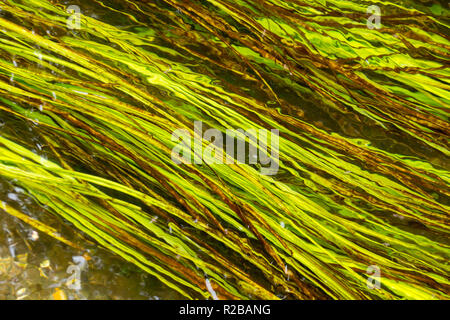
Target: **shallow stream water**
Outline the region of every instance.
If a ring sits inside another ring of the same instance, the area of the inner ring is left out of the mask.
[[[0,192],[2,200],[33,217],[38,217],[61,232],[64,237],[75,242],[82,241],[88,250],[80,251],[36,230],[18,219],[5,214],[0,214],[0,300],[32,299],[47,300],[84,299],[97,300],[118,299],[122,300],[173,299],[181,298],[178,294],[132,264],[113,254],[89,242],[74,231],[70,226],[54,216],[50,216],[20,189],[12,186],[10,182],[0,180]],[[76,280],[80,281],[77,285]]]
[[[14,181],[0,178],[0,199],[20,211],[58,230],[63,237],[75,243],[82,243],[86,250],[81,251],[65,244],[38,231],[16,218],[0,212],[0,300],[31,299],[53,299],[57,300],[74,299],[180,299],[180,295],[137,267],[111,252],[101,248],[61,218],[50,214],[46,210],[25,194],[24,190],[15,186]],[[289,88],[277,87],[277,84],[271,84],[281,99],[299,107],[294,110],[281,110],[286,115],[301,116],[304,121],[326,131],[335,132],[350,139],[359,139],[370,142],[372,147],[401,155],[420,158],[441,168],[448,169],[450,165],[441,154],[416,140],[409,141],[397,131],[385,130],[373,121],[363,121],[353,113],[344,113],[325,106],[317,107],[299,96]],[[64,1],[60,3],[80,5],[84,14],[119,27],[122,22],[118,17],[105,15],[108,11],[92,1]],[[425,235],[430,239],[437,239],[443,236],[435,233],[422,225],[411,223],[400,215],[384,216],[384,212],[377,213],[392,224],[415,234]],[[30,122],[30,127],[13,128],[26,136],[38,146],[46,144],[33,136],[33,126]],[[12,130],[4,125],[10,120],[0,118],[0,130]],[[260,88],[250,88],[256,97],[261,92]],[[162,100],[166,98],[163,92],[157,97]],[[41,155],[45,154],[45,150],[35,150]],[[283,182],[283,171],[277,177]],[[448,239],[439,239],[444,243],[448,243]]]

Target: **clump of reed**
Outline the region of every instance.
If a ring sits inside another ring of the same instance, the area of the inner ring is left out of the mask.
[[[449,63],[448,10],[437,4],[429,7],[413,1],[374,2],[382,8],[381,29],[367,29],[367,8],[373,1],[277,1],[218,0],[196,1],[93,1],[77,3],[81,9],[81,30],[68,30],[67,21],[72,15],[61,2],[44,0],[6,0],[1,3],[0,30],[0,117],[3,121],[0,139],[0,176],[21,187],[50,213],[58,215],[101,245],[143,269],[188,298],[211,298],[213,289],[220,299],[398,299],[448,299],[449,213]],[[192,123],[196,120],[223,131],[229,128],[277,128],[280,133],[280,172],[274,176],[263,176],[255,165],[175,165],[171,159],[173,129],[181,128],[193,133]],[[3,201],[1,209],[72,246],[83,246],[62,238],[57,231]],[[381,269],[381,290],[367,288],[367,266],[376,265]]]

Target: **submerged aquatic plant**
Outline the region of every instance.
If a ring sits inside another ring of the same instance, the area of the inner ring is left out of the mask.
[[[436,3],[429,7],[417,1],[259,1],[238,0],[92,1],[73,2],[81,7],[80,29],[68,29],[67,22],[74,16],[61,1],[33,0],[2,0],[0,22],[0,176],[23,189],[50,213],[59,216],[102,246],[132,262],[187,298],[262,299],[292,298],[297,299],[448,299],[449,213],[449,48],[447,8]],[[272,176],[261,175],[258,165],[176,164],[171,160],[172,131],[184,128],[194,137],[193,121],[202,121],[207,128],[279,129],[279,174]],[[61,237],[56,230],[3,201],[2,210],[71,245],[83,247]],[[367,27],[367,6],[378,4],[382,10],[381,29]],[[381,269],[381,289],[368,288],[366,268],[375,265]]]

